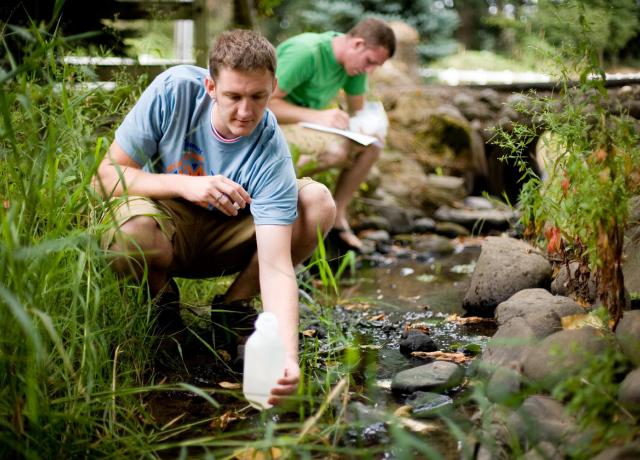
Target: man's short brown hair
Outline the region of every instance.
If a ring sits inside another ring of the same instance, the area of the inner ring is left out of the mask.
[[[222,68],[240,71],[266,70],[275,76],[276,64],[276,53],[272,44],[264,37],[258,33],[250,30],[236,29],[221,33],[213,42],[209,56],[209,69],[211,77],[215,80],[218,76]]]
[[[361,21],[350,30],[347,33],[348,36],[362,38],[368,47],[383,47],[388,51],[389,59],[394,55],[396,46],[396,39],[393,30],[384,21],[374,18],[368,18]]]

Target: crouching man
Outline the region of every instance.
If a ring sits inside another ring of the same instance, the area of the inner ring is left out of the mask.
[[[113,265],[115,272],[142,280],[145,273],[150,291],[157,301],[159,327],[170,332],[180,329],[179,296],[173,277],[204,278],[240,272],[223,298],[213,305],[228,313],[223,328],[214,329],[214,347],[220,340],[221,333],[241,326],[241,316],[252,317],[251,311],[238,307],[260,292],[264,309],[277,315],[287,354],[285,374],[272,391],[271,404],[296,391],[299,380],[298,349],[298,292],[294,265],[306,259],[316,246],[318,228],[325,234],[335,221],[335,206],[329,191],[322,185],[308,179],[297,180],[288,147],[272,113],[266,107],[275,88],[276,55],[273,46],[263,37],[252,31],[236,30],[223,33],[213,43],[209,59],[209,70],[187,65],[176,66],[162,73],[150,84],[116,131],[115,139],[97,172],[95,183],[104,198],[113,200],[110,216],[115,220],[112,231],[104,234],[102,244],[115,254]]]

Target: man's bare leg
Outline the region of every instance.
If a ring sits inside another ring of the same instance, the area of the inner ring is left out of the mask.
[[[352,165],[342,170],[338,179],[335,190],[334,195],[336,206],[336,219],[334,228],[348,230],[350,229],[347,216],[347,209],[361,183],[365,180],[373,165],[380,156],[381,148],[372,144],[358,153]],[[350,231],[346,231],[341,233],[340,237],[348,244],[356,248],[362,248],[362,243],[358,237]]]
[[[119,254],[112,262],[112,269],[120,275],[131,276],[141,281],[146,264],[148,284],[151,295],[154,297],[164,288],[168,281],[168,270],[173,259],[173,247],[166,235],[161,231],[157,223],[153,218],[146,216],[136,216],[125,222],[120,228],[115,240],[109,249]]]
[[[299,190],[298,201],[298,218],[292,227],[292,259],[294,266],[308,258],[313,252],[318,242],[318,226],[323,236],[331,229],[335,220],[336,208],[330,192],[324,185],[315,182],[307,185]],[[259,285],[258,262],[257,254],[254,254],[249,264],[236,278],[225,294],[225,302],[251,298],[259,293]]]

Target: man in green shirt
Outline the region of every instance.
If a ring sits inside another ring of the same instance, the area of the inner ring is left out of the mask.
[[[268,106],[275,114],[289,144],[295,146],[300,155],[296,165],[310,175],[336,166],[341,170],[334,192],[337,213],[334,230],[346,245],[357,250],[362,249],[362,243],[351,230],[347,218],[347,208],[360,184],[364,180],[380,153],[383,141],[364,147],[342,136],[316,131],[299,126],[298,122],[315,123],[332,128],[349,129],[349,117],[364,107],[365,95],[368,88],[367,75],[394,55],[395,49],[395,36],[387,24],[377,19],[369,18],[362,21],[345,34],[330,31],[321,34],[306,33],[295,36],[280,44],[277,49],[278,65],[277,73],[278,85]],[[346,95],[347,110],[328,107],[338,94],[343,89]]]

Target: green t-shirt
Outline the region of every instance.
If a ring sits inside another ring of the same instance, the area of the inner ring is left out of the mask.
[[[355,96],[364,94],[367,90],[367,73],[360,74],[352,77],[347,74],[342,65],[337,62],[332,47],[332,39],[341,34],[330,31],[321,34],[313,33],[305,33],[289,38],[277,47],[277,57],[278,63],[276,72],[279,88],[288,95],[285,99],[294,104],[315,109],[323,109],[334,99],[340,89],[344,89],[347,95]]]

